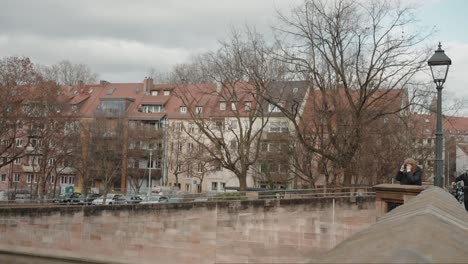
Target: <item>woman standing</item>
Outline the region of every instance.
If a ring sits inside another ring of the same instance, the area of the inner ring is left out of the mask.
[[[396,177],[396,180],[400,181],[401,186],[402,185],[421,185],[421,182],[422,172],[421,168],[417,165],[415,160],[411,158],[407,158],[404,162],[399,171]]]

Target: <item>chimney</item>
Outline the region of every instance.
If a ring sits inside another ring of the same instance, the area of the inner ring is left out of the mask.
[[[77,88],[78,90],[82,90],[84,87],[84,82],[82,80],[78,80],[77,84]]]
[[[110,83],[104,80],[100,80],[100,87],[102,88],[106,85]]]
[[[146,94],[150,94],[153,87],[153,79],[150,77],[145,77],[143,84],[143,90]]]

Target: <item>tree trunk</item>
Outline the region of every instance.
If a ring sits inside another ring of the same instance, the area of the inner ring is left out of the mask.
[[[240,186],[239,187],[239,191],[246,191],[247,187],[246,176],[246,174],[242,174],[244,175],[239,175],[238,177]]]

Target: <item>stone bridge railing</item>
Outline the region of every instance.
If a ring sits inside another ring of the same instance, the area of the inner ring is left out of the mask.
[[[377,223],[347,239],[317,261],[321,263],[468,263],[468,214],[452,195],[438,187],[431,187],[413,198],[406,200],[403,205],[399,206],[381,218]],[[396,201],[398,196],[393,196]]]
[[[320,254],[332,248],[338,243],[355,233],[368,227],[376,221],[375,197],[370,196],[332,198],[278,199],[214,202],[141,205],[87,206],[62,206],[7,208],[0,208],[0,253],[21,254],[61,259],[84,260],[93,262],[116,263],[242,263],[249,262],[288,263],[312,261]]]

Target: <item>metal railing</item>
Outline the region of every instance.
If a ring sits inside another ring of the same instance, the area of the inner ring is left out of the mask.
[[[192,193],[176,192],[166,196],[169,203],[198,202],[236,201],[252,200],[295,199],[315,199],[338,198],[376,197],[372,187],[366,186],[361,187],[342,187],[336,188],[304,189],[280,190],[238,191],[240,192],[216,192]],[[77,201],[61,201],[57,199],[31,200],[27,199],[17,199],[15,200],[0,200],[0,207],[16,207],[39,206],[64,205],[81,205],[85,206],[88,204],[81,204]],[[144,198],[145,195],[139,195]],[[164,196],[164,194],[158,194]]]

